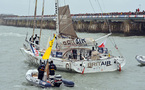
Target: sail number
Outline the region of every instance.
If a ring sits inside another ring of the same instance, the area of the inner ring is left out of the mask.
[[[86,40],[84,39],[77,39],[79,38],[73,40],[69,40],[63,41],[64,46],[65,45],[73,45],[86,44]]]

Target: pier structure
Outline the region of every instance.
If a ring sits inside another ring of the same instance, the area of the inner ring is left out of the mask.
[[[112,33],[123,33],[126,35],[145,35],[145,13],[143,12],[141,13],[112,13],[106,14],[108,13],[103,14],[99,13],[93,14],[71,14],[73,21],[73,25],[75,30],[79,32],[84,32],[97,33],[99,32],[108,33],[110,29]],[[14,15],[16,16],[10,16],[0,17],[0,24],[5,25],[11,26],[26,27],[33,27],[34,19],[34,17],[32,16],[18,16]],[[44,15],[42,27],[46,29],[55,29],[55,15]],[[41,24],[41,16],[36,16],[36,28],[40,28]]]

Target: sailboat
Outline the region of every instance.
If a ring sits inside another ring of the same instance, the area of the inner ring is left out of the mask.
[[[97,41],[103,38],[109,38],[109,36],[113,33],[110,33],[97,39],[89,38],[82,38],[78,37],[73,27],[72,23],[72,19],[70,14],[69,5],[64,5],[66,6],[59,7],[58,0],[56,0],[55,4],[56,14],[56,48],[51,50],[51,55],[49,60],[53,60],[53,61],[56,66],[58,70],[62,70],[72,72],[83,73],[81,74],[87,73],[106,72],[119,70],[120,71],[125,64],[126,62],[123,56],[115,56],[108,52],[108,48],[106,48],[105,43],[105,41],[103,42],[99,45],[98,46]],[[39,53],[40,51],[42,55],[40,55],[36,56],[32,51],[33,50],[27,50],[27,48],[21,48],[22,53],[26,55],[26,57],[34,63],[39,64],[40,61],[38,60],[41,60],[44,52],[46,51],[44,50],[39,50]]]
[[[46,50],[44,50],[39,51],[41,50],[38,51],[39,47],[40,49],[40,43],[41,36],[42,26],[43,18],[44,14],[43,16],[44,12],[44,0],[43,0],[42,15],[41,20],[40,33],[40,37],[38,37],[40,38],[36,37],[37,34],[35,33],[34,32],[35,32],[36,24],[36,20],[37,6],[37,0],[35,2],[35,5],[34,17],[33,26],[33,33],[30,39],[29,40],[27,39],[28,35],[28,33],[26,34],[26,38],[25,39],[26,43],[23,44],[23,48],[20,49],[20,50],[24,56],[25,56],[29,63],[35,65],[39,65],[41,62],[42,57],[41,53],[43,53],[44,55],[45,51]],[[37,38],[37,41],[39,41],[39,43],[36,44],[34,40],[35,39],[33,38]],[[34,33],[35,35],[35,37],[34,37]]]

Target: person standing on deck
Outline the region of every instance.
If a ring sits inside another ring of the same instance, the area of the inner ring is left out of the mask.
[[[33,38],[33,36],[32,36],[29,38],[30,44],[31,45],[35,46],[33,45],[35,44],[31,44],[34,43]]]
[[[38,46],[39,44],[39,36],[37,36],[36,40],[35,38],[35,42]]]
[[[33,40],[32,41],[33,37],[32,35],[29,39],[30,42],[34,41]]]
[[[34,39],[33,37],[33,42],[35,42],[38,46],[39,42],[39,35],[38,37],[36,33]]]
[[[36,46],[39,45],[39,35],[38,37],[36,33],[34,39],[33,37],[33,42],[36,44],[35,46],[37,50],[39,50],[39,46]]]

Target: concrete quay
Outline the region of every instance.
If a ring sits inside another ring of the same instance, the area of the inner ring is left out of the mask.
[[[103,15],[97,14],[99,15],[91,14],[72,14],[71,17],[72,15],[74,29],[78,32],[82,32],[97,33],[101,32],[104,33],[108,33],[109,31],[109,27],[113,34],[114,33],[123,33],[125,35],[145,35],[145,14],[127,14],[107,15]],[[34,17],[32,16],[8,16],[2,17],[1,15],[0,20],[0,24],[9,26],[26,27],[33,27],[34,19]],[[45,15],[43,19],[43,28],[48,29],[55,29],[55,15]],[[40,28],[41,24],[41,16],[37,16],[36,19],[36,28]]]

